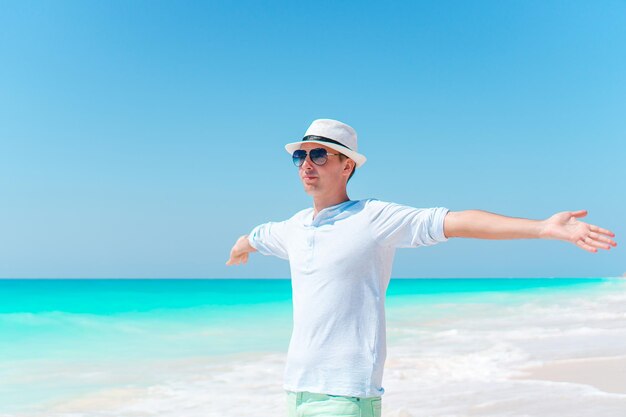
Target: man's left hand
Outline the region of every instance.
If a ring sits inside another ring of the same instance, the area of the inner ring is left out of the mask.
[[[568,241],[575,244],[583,249],[593,253],[597,252],[597,248],[609,250],[611,246],[615,247],[617,243],[611,239],[615,234],[609,230],[577,220],[586,216],[588,212],[585,210],[573,211],[575,212],[568,211],[560,212],[543,221],[544,225],[542,230],[541,237],[547,239],[555,239]]]

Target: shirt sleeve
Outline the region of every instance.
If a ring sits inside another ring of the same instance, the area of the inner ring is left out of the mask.
[[[248,236],[249,243],[253,247],[260,253],[264,255],[273,255],[283,259],[289,259],[286,241],[286,235],[287,221],[281,222],[268,222],[254,227]]]
[[[406,248],[432,245],[449,240],[444,233],[444,220],[446,215],[450,210],[444,207],[424,208],[417,208],[393,203],[374,201],[372,205],[373,207],[372,230],[375,238],[381,245],[399,248]]]

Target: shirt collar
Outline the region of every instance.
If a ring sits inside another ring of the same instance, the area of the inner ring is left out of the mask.
[[[331,206],[327,207],[323,209],[318,212],[314,219],[313,218],[314,208],[310,208],[306,214],[304,221],[304,225],[309,226],[319,226],[329,222],[330,221],[338,220],[346,216],[341,215],[343,214],[349,214],[345,211],[358,202],[354,200],[348,200],[341,203]]]

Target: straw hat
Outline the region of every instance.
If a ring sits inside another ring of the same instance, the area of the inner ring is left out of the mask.
[[[299,149],[303,143],[316,143],[324,145],[341,153],[354,160],[357,168],[361,166],[366,162],[366,157],[358,152],[356,131],[350,126],[337,120],[329,119],[317,119],[312,122],[301,141],[289,143],[285,145],[286,151],[290,154]]]

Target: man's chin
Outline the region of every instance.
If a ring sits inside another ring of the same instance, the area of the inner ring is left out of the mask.
[[[317,195],[318,193],[318,187],[314,186],[310,184],[303,184],[304,191],[308,194],[312,196]]]

